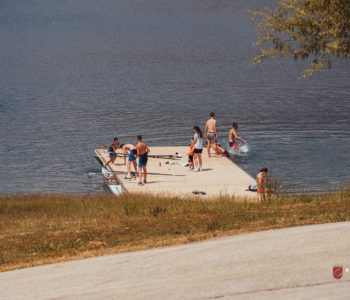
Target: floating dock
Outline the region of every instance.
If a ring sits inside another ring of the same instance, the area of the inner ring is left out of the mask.
[[[114,172],[123,187],[124,190],[131,193],[145,193],[166,195],[173,196],[193,196],[197,195],[201,197],[214,197],[227,195],[233,197],[242,197],[257,198],[256,193],[247,190],[249,185],[255,181],[253,178],[240,168],[231,160],[225,157],[208,157],[206,148],[203,151],[203,163],[202,170],[198,172],[189,171],[188,167],[184,166],[188,158],[187,154],[189,147],[176,146],[178,147],[150,147],[150,156],[159,156],[161,157],[149,157],[148,161],[147,168],[149,174],[147,178],[148,183],[142,186],[138,186],[139,178],[125,179],[127,173],[123,157],[118,157],[113,164],[109,164],[108,169]],[[97,148],[95,152],[96,157],[100,163],[104,165],[109,159],[109,155],[107,149],[103,148]],[[173,158],[161,156],[174,155]],[[183,158],[176,157],[176,153]],[[135,171],[133,165],[131,171]],[[116,153],[122,154],[120,150]]]

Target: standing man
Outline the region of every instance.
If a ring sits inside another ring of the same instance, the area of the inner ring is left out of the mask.
[[[137,165],[136,160],[137,150],[135,146],[131,144],[121,144],[120,147],[122,149],[124,156],[124,164],[126,164],[126,159],[128,155],[127,168],[127,174],[125,178],[126,179],[130,179],[131,177],[131,163],[133,164],[135,172],[135,177],[137,173]],[[129,150],[129,154],[128,152]]]
[[[110,158],[108,162],[103,166],[106,168],[110,163],[114,163],[117,157],[117,153],[116,152],[119,146],[119,139],[116,137],[111,145],[109,146],[108,151]]]
[[[138,163],[139,185],[143,185],[143,184],[147,183],[147,166],[148,154],[150,151],[146,143],[145,144],[141,135],[137,135],[137,143],[136,147],[137,151],[137,157],[139,158]],[[144,178],[143,183],[142,180],[142,172],[143,170]]]
[[[216,113],[212,112],[210,114],[210,119],[207,120],[205,128],[205,135],[207,139],[207,145],[208,157],[211,157],[210,152],[210,148],[213,146],[215,146],[216,155],[218,153],[217,148],[216,142],[217,136],[217,132],[216,123],[215,114]]]

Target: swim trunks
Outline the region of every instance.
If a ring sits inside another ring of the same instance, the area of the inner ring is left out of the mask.
[[[138,167],[140,168],[145,167],[147,166],[147,162],[148,158],[147,153],[143,154],[140,154],[139,156]]]
[[[110,156],[111,157],[116,157],[116,153],[113,146],[111,146],[108,148],[108,152]]]
[[[128,156],[128,161],[132,161],[136,160],[136,155],[137,151],[136,149],[132,149],[131,151],[130,149],[129,158]]]
[[[214,133],[207,133],[207,140],[210,142],[216,142],[216,134]]]
[[[229,145],[233,150],[238,151],[240,146],[239,145],[238,143],[234,142],[229,142]]]

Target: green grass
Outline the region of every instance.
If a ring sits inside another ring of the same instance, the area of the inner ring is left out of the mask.
[[[336,193],[321,195],[306,195],[272,198],[258,202],[251,202],[224,197],[206,200],[196,199],[187,199],[134,195],[127,195],[120,197],[105,195],[82,196],[69,194],[61,195],[16,195],[10,196],[0,195],[0,271],[70,259],[163,246],[202,240],[208,238],[283,227],[332,222],[350,221],[350,190],[344,190]]]

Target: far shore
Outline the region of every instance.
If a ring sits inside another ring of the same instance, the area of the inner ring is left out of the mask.
[[[133,194],[124,195],[119,197],[108,195],[44,194],[14,195],[0,195],[0,271],[5,271],[38,265],[88,257],[194,242],[206,239],[264,230],[303,225],[350,221],[350,188],[335,193],[312,195],[292,195],[269,198],[264,201],[253,202],[243,199],[224,197],[214,198],[205,200],[193,198],[189,199]]]

